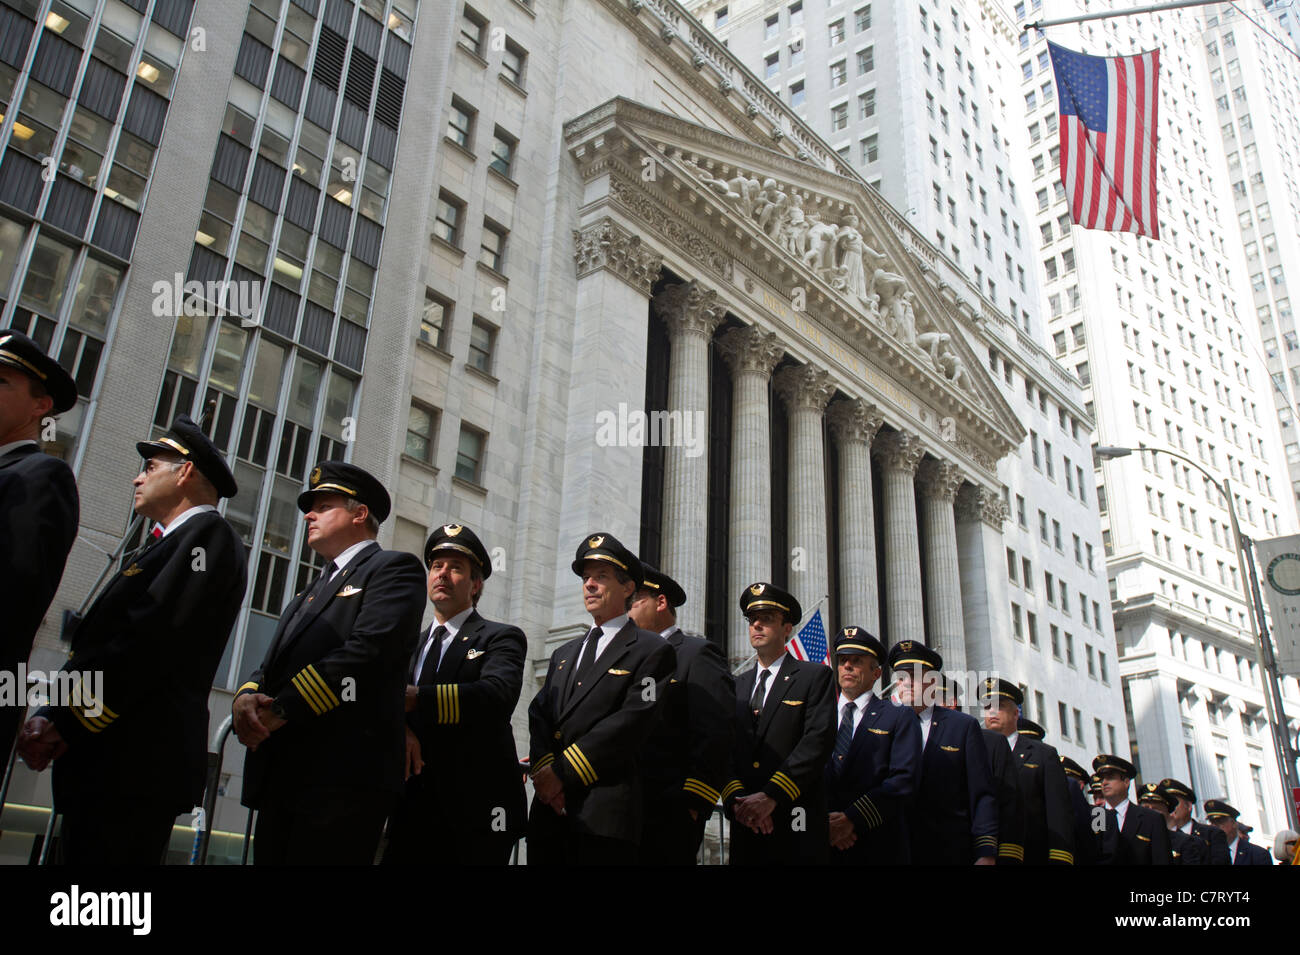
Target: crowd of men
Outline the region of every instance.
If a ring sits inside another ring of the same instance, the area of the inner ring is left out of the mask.
[[[542,686],[528,707],[529,753],[521,768],[510,723],[522,689],[528,642],[519,627],[484,619],[475,609],[493,568],[486,547],[470,527],[452,522],[433,529],[421,559],[376,543],[392,502],[381,482],[355,464],[322,460],[298,498],[308,545],[326,564],[319,578],[285,606],[264,660],[240,687],[233,703],[233,728],[245,747],[243,804],[258,811],[253,852],[255,864],[506,864],[523,838],[529,864],[692,865],[719,803],[729,823],[731,864],[1163,865],[1270,864],[1267,852],[1250,844],[1226,801],[1205,801],[1206,825],[1191,819],[1198,799],[1189,786],[1170,778],[1131,790],[1136,768],[1117,754],[1097,755],[1091,775],[1044,741],[1042,728],[1022,717],[1020,688],[996,677],[981,685],[982,722],[962,711],[937,651],[904,638],[888,648],[861,626],[843,626],[833,640],[833,667],[797,659],[786,648],[804,612],[791,592],[757,581],[738,595],[755,660],[735,678],[717,645],[679,629],[675,613],[689,598],[681,583],[643,562],[610,533],[594,532],[579,542],[571,565],[592,627],[553,652]],[[67,864],[160,862],[176,818],[200,801],[205,781],[208,694],[246,590],[245,547],[215,506],[238,491],[223,454],[185,414],[161,438],[136,444],[144,465],[134,480],[136,511],[157,525],[108,583],[73,632],[68,674],[102,673],[102,680],[38,710],[18,731],[21,709],[3,716],[21,758],[36,771],[53,764],[54,805],[63,818],[58,857]],[[6,531],[0,582],[19,629],[4,634],[4,665],[24,661],[60,578],[77,526],[76,486],[66,465],[39,452],[40,423],[76,403],[72,379],[30,339],[12,332],[0,338],[0,526]],[[876,694],[888,665],[897,697]],[[421,630],[427,599],[435,621]]]

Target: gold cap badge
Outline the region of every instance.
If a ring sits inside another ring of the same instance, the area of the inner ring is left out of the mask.
[[[313,487],[320,483],[322,475],[321,468],[318,466],[313,469],[310,475],[309,482]]]
[[[598,548],[604,543],[605,537],[603,536],[594,536],[588,540],[588,546],[593,549]]]
[[[761,583],[752,585],[749,589],[751,594],[755,596],[761,595],[764,591],[765,585]]]
[[[459,535],[463,529],[463,526],[458,524],[447,524],[449,525],[444,525],[443,530],[447,535],[453,537]]]

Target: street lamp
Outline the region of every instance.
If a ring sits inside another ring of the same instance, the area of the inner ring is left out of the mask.
[[[1193,459],[1169,449],[1140,445],[1136,448],[1098,445],[1093,451],[1100,460],[1111,460],[1131,455],[1135,450],[1164,455],[1181,460],[1197,470],[1225,499],[1241,573],[1242,585],[1254,632],[1257,660],[1264,677],[1264,693],[1274,747],[1287,797],[1283,801],[1292,826],[1297,825],[1296,808],[1290,796],[1295,787],[1294,774],[1295,758],[1286,731],[1284,710],[1272,649],[1266,635],[1263,609],[1254,572],[1254,563],[1247,550],[1247,540],[1241,533],[1228,478],[1218,480]]]

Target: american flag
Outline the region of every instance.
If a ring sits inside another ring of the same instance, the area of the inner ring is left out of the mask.
[[[1048,42],[1058,90],[1061,179],[1069,198],[1074,224],[1109,231],[1127,231],[1157,239],[1156,164],[1159,50],[1127,56],[1099,57],[1075,52]]]
[[[788,644],[788,649],[798,660],[818,662],[829,665],[828,643],[819,608],[801,629],[791,639]]]

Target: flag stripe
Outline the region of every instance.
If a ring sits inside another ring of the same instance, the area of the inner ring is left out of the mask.
[[[1159,51],[1107,58],[1088,56],[1048,43],[1058,88],[1058,103],[1061,183],[1065,186],[1073,221],[1087,228],[1132,232],[1158,239],[1158,209],[1156,186]]]

